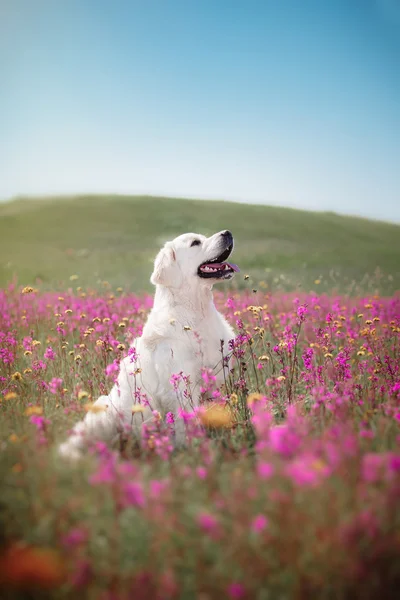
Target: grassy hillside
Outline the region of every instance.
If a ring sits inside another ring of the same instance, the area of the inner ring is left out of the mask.
[[[84,196],[69,198],[15,200],[0,206],[0,285],[4,285],[16,276],[20,284],[29,285],[40,279],[45,287],[66,286],[72,274],[80,276],[73,285],[96,285],[104,279],[114,285],[137,291],[151,288],[149,281],[154,256],[163,242],[187,231],[209,234],[225,228],[231,229],[236,239],[235,259],[242,271],[235,284],[244,285],[243,274],[250,273],[249,285],[262,281],[273,287],[292,287],[299,284],[308,289],[318,286],[320,290],[339,286],[350,286],[354,280],[366,287],[378,267],[382,273],[380,287],[390,291],[400,288],[400,226],[357,218],[340,216],[333,213],[316,213],[283,208],[222,202],[193,201],[165,198],[106,196]]]

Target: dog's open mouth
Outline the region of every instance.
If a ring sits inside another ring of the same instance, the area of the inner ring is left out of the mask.
[[[227,248],[218,256],[201,264],[198,269],[198,275],[203,278],[212,278],[229,279],[233,276],[235,272],[239,272],[240,270],[238,266],[232,263],[225,262],[231,253],[234,245],[232,244]]]

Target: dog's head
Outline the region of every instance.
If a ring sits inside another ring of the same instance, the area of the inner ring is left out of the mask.
[[[203,235],[191,233],[184,234],[165,244],[155,259],[154,269],[151,279],[152,283],[174,288],[179,288],[194,282],[206,283],[210,286],[220,280],[230,280],[239,269],[235,264],[226,262],[233,249],[234,241],[230,231],[224,230],[207,238]]]

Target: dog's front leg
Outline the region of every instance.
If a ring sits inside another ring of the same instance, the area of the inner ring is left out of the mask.
[[[192,353],[191,349],[184,344],[174,340],[171,342],[165,341],[158,346],[153,357],[153,362],[159,384],[157,394],[157,403],[163,413],[172,412],[174,416],[175,444],[177,448],[186,446],[186,428],[182,412],[192,412],[198,404],[198,393],[200,374],[199,364]]]

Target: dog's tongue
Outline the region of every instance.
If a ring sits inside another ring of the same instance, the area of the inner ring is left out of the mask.
[[[240,270],[238,266],[236,264],[232,263],[227,263],[229,267],[233,269],[236,272],[240,272]]]

